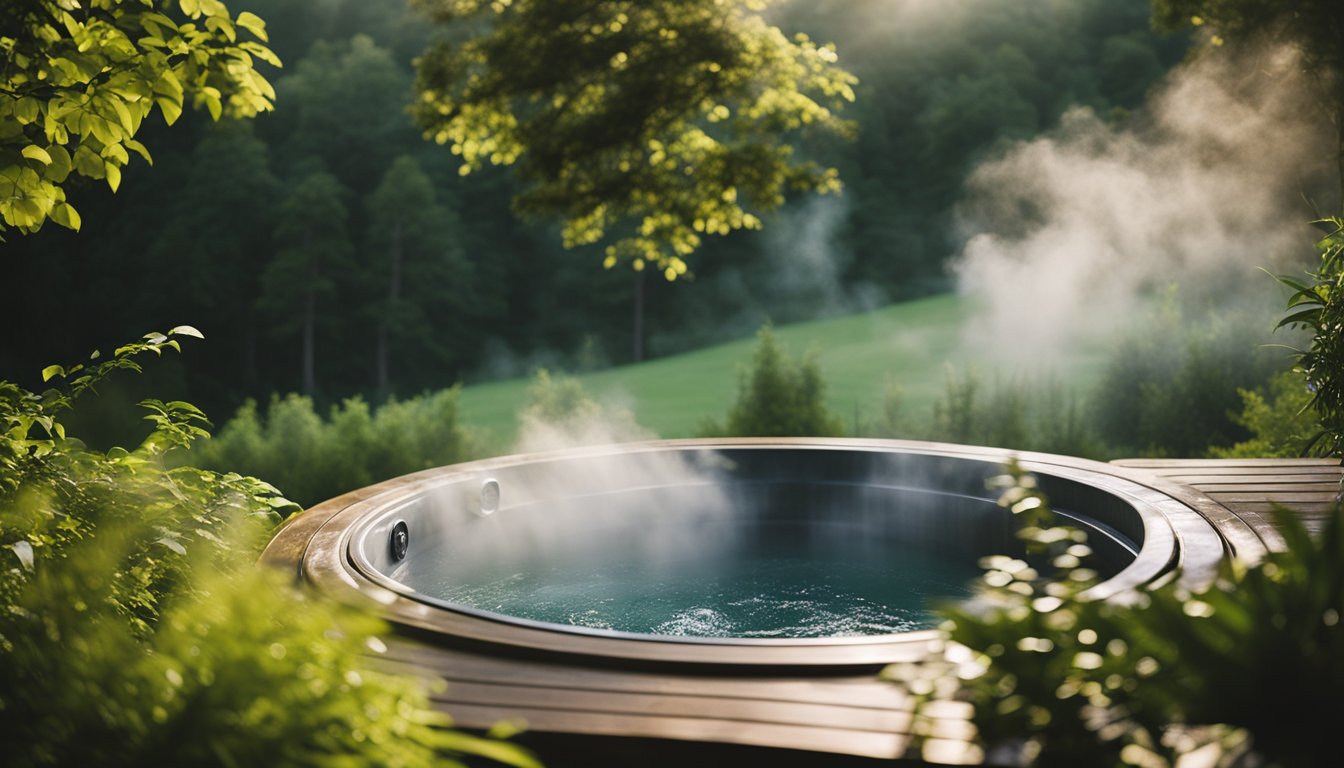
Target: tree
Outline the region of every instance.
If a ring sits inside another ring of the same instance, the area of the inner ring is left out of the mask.
[[[4,4],[0,17],[0,175],[0,232],[10,226],[25,234],[38,231],[47,219],[77,231],[81,217],[68,201],[65,188],[72,174],[105,181],[115,193],[131,151],[151,162],[149,150],[134,137],[156,106],[166,123],[176,122],[189,96],[194,107],[204,107],[216,121],[223,115],[247,117],[272,109],[274,90],[254,66],[256,59],[279,66],[279,60],[263,43],[267,38],[263,21],[248,11],[233,17],[220,0],[34,0]],[[238,40],[241,29],[257,40]]]
[[[1210,31],[1206,39],[1209,45],[1218,47],[1226,43],[1241,43],[1266,39],[1295,44],[1303,54],[1302,66],[1310,74],[1338,135],[1337,165],[1344,194],[1344,5],[1336,0],[1153,0],[1153,18],[1155,26],[1166,29],[1176,29],[1188,26],[1207,27]]]
[[[740,376],[737,399],[730,409],[723,430],[711,422],[702,431],[709,433],[723,433],[730,436],[823,436],[844,434],[842,423],[825,406],[825,385],[814,357],[810,354],[796,362],[781,349],[769,325],[760,329],[751,368]]]
[[[333,175],[324,170],[314,170],[292,186],[279,208],[279,223],[275,235],[277,251],[264,272],[260,305],[280,321],[276,329],[282,332],[300,331],[302,389],[311,395],[316,389],[315,352],[320,301],[334,298],[336,288],[336,275],[342,265],[348,262],[352,250],[346,227],[347,210],[343,201],[345,190]]]
[[[288,136],[282,144],[284,156],[294,158],[300,163],[311,157],[321,158],[344,186],[356,190],[371,189],[402,147],[414,143],[415,132],[404,110],[410,93],[410,75],[394,61],[389,51],[365,35],[357,35],[347,41],[318,41],[290,74],[276,83],[284,108],[275,116]]]
[[[216,345],[227,351],[225,370],[242,373],[242,384],[254,387],[258,379],[258,337],[260,328],[251,305],[259,291],[262,273],[269,259],[281,186],[272,170],[268,146],[255,136],[251,122],[210,123],[186,160],[185,177],[175,186],[176,196],[159,201],[160,223],[146,255],[146,273],[142,280],[158,289],[158,294],[178,300],[170,307],[161,307],[159,311],[192,312]]]
[[[526,187],[514,201],[519,212],[559,216],[565,246],[576,247],[610,239],[604,263],[608,268],[625,259],[638,271],[652,263],[671,281],[689,270],[684,258],[699,247],[702,236],[761,227],[760,213],[781,205],[785,189],[838,190],[837,172],[797,158],[783,138],[814,127],[846,135],[851,128],[835,112],[853,97],[854,78],[836,65],[835,49],[798,35],[791,39],[760,16],[769,0],[688,0],[568,2],[485,2],[481,0],[414,0],[433,19],[470,34],[464,41],[438,41],[419,59],[413,116],[427,136],[461,157],[464,176],[487,165],[516,165]]]
[[[456,239],[460,227],[455,212],[438,203],[431,181],[413,156],[401,156],[389,167],[378,187],[366,199],[369,262],[376,275],[373,282],[385,286],[384,297],[373,304],[377,325],[375,349],[375,364],[378,393],[386,397],[392,390],[394,352],[408,353],[411,346],[442,364],[452,358],[452,350],[443,340],[463,337],[462,328],[445,328],[460,314],[459,299],[464,293],[470,268]]]

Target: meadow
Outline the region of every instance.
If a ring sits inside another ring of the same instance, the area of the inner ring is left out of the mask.
[[[776,339],[795,357],[813,352],[826,381],[827,407],[844,420],[848,429],[878,415],[889,381],[900,388],[902,412],[916,420],[927,420],[935,401],[946,392],[949,365],[961,375],[972,372],[986,380],[1018,374],[977,358],[963,343],[970,301],[953,293],[895,304],[867,312],[775,327]],[[664,438],[693,436],[704,419],[722,417],[735,398],[741,371],[750,362],[755,339],[748,337],[682,354],[575,375],[587,392],[599,401],[628,407],[640,425]],[[462,424],[486,431],[489,443],[506,446],[512,442],[517,426],[517,414],[526,401],[530,376],[464,386],[459,403]],[[1098,348],[1073,358],[1069,365],[1050,372],[1058,384],[1084,395],[1100,378],[1105,351]]]

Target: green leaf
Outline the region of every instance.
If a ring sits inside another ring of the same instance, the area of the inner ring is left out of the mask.
[[[197,329],[189,325],[179,325],[169,330],[167,335],[171,336],[176,335],[189,336],[204,339],[203,334]]]
[[[65,371],[63,366],[57,365],[50,365],[43,369],[41,374],[43,382],[47,382],[56,375],[65,376]]]
[[[58,224],[74,231],[79,231],[82,224],[82,220],[79,214],[73,207],[66,203],[59,203],[51,209],[50,218]]]
[[[40,162],[44,165],[50,165],[53,161],[51,155],[44,149],[35,145],[27,145],[22,148],[21,153],[25,158],[31,159]]]
[[[159,107],[167,124],[171,125],[175,123],[182,113],[182,107],[181,100],[163,96],[157,96],[154,101]]]
[[[153,165],[153,159],[145,146],[140,142],[136,140],[128,138],[122,142],[124,147],[135,152],[141,156],[148,164]]]
[[[73,168],[71,156],[65,148],[59,145],[52,145],[47,149],[52,162],[46,168],[45,177],[56,185],[64,182]]]
[[[249,11],[244,11],[238,15],[235,21],[236,25],[247,30],[263,42],[268,42],[268,36],[265,29],[265,22],[255,14]]]
[[[105,164],[105,172],[107,181],[110,188],[115,193],[119,187],[121,179],[121,170],[116,164],[109,162]]]
[[[1278,323],[1276,327],[1282,327],[1294,324],[1316,325],[1319,321],[1322,309],[1318,307],[1311,309],[1305,310],[1295,313],[1284,318]]]

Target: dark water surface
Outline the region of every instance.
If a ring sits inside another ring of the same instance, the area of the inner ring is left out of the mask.
[[[786,525],[745,534],[729,525],[703,532],[704,547],[676,546],[669,553],[642,547],[596,545],[516,558],[473,558],[466,552],[442,551],[416,562],[401,580],[421,593],[467,607],[548,623],[652,635],[757,638],[804,638],[879,635],[928,628],[935,624],[930,603],[968,596],[970,581],[980,574],[973,557],[938,555],[896,542],[875,542],[855,533],[816,537]]]

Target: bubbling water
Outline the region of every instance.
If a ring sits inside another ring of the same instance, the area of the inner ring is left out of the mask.
[[[860,530],[820,537],[792,525],[756,525],[745,529],[723,523],[698,530],[703,547],[680,547],[673,557],[649,557],[646,550],[618,545],[538,552],[525,559],[485,562],[447,547],[403,577],[406,585],[421,593],[461,606],[522,619],[592,629],[662,636],[764,638],[805,638],[883,635],[933,627],[932,605],[966,596],[978,571],[974,558],[935,553],[902,543],[865,541]]]

